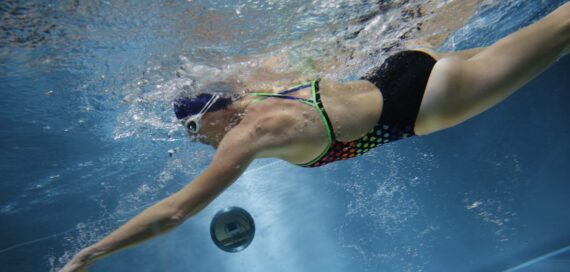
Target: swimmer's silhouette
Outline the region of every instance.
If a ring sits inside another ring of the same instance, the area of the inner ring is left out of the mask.
[[[270,157],[277,158],[305,167],[316,167],[340,160],[356,157],[374,148],[392,141],[417,135],[425,135],[454,126],[467,120],[497,104],[542,72],[570,49],[570,3],[566,3],[541,20],[502,39],[489,47],[472,49],[467,51],[442,53],[427,49],[410,50],[397,53],[358,80],[345,83],[328,80],[313,80],[281,92],[258,90],[237,96],[223,91],[220,85],[214,85],[203,93],[190,97],[180,97],[174,101],[175,114],[193,139],[212,146],[217,149],[211,164],[189,184],[174,194],[147,209],[100,241],[82,250],[64,267],[62,271],[79,271],[95,261],[116,251],[175,228],[200,211],[236,180],[254,159]]]

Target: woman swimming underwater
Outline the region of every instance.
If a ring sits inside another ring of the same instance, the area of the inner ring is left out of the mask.
[[[195,179],[179,191],[148,208],[100,241],[81,250],[61,271],[81,271],[97,260],[114,252],[173,229],[203,209],[238,178],[255,158],[278,158],[303,167],[317,167],[336,161],[356,157],[382,144],[416,135],[426,135],[461,123],[497,104],[535,77],[570,50],[570,3],[566,3],[541,20],[502,39],[489,47],[457,52],[441,53],[426,49],[403,51],[391,56],[381,65],[373,69],[359,80],[341,83],[326,79],[310,81],[282,92],[249,92],[238,97],[222,93],[204,93],[189,97],[179,97],[174,102],[175,114],[193,139],[215,147],[216,152],[210,165]]]

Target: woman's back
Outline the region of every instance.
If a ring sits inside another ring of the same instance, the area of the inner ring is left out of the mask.
[[[266,126],[268,122],[275,123],[270,127],[278,127],[280,132],[274,137],[284,137],[288,139],[288,145],[268,150],[259,155],[263,157],[278,157],[293,163],[302,164],[310,161],[318,156],[328,146],[326,121],[315,107],[294,100],[274,98],[265,100],[261,103],[255,103],[250,105],[245,113],[254,115],[257,122]],[[380,116],[382,105],[382,96],[376,87],[367,81],[354,81],[348,84],[344,84],[329,80],[321,80],[319,85],[320,95],[324,109],[329,118],[335,140],[346,142],[357,139],[365,135],[377,122]],[[311,88],[305,88],[287,95],[310,100],[313,98]]]
[[[335,134],[337,140],[346,142],[355,140],[365,135],[378,121],[380,117],[382,109],[382,97],[381,93],[374,85],[367,81],[353,81],[347,84],[343,84],[333,81],[323,80],[320,85],[323,103],[324,107],[330,118]]]

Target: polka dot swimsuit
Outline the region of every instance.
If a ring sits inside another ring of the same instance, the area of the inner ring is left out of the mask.
[[[335,161],[344,160],[362,155],[378,146],[397,140],[415,135],[412,130],[411,126],[406,127],[404,130],[399,130],[394,127],[391,128],[387,125],[378,124],[364,136],[357,140],[349,142],[344,142],[333,140],[328,150],[322,158],[312,164],[300,165],[306,167],[318,167]]]
[[[303,167],[319,167],[335,161],[350,159],[361,155],[380,145],[415,135],[414,126],[426,85],[432,69],[436,61],[430,56],[420,51],[404,51],[388,58],[379,68],[375,68],[361,79],[370,81],[381,90],[384,102],[380,119],[375,126],[364,136],[356,140],[348,142],[337,141],[329,118],[324,108],[320,97],[318,80],[277,93],[249,93],[259,98],[253,102],[258,102],[270,97],[295,100],[314,107],[319,113],[328,133],[328,144],[321,154],[311,161],[303,164],[297,164]],[[312,99],[307,99],[286,95],[305,88],[312,88]]]
[[[318,167],[336,161],[350,159],[361,155],[378,146],[401,139],[415,136],[414,126],[428,80],[436,60],[427,54],[419,51],[403,51],[390,57],[379,67],[375,68],[361,79],[373,83],[382,92],[384,103],[380,119],[375,126],[364,136],[359,139],[349,142],[342,142],[335,139],[333,130],[327,117],[329,132],[332,136],[329,147],[317,159],[299,166],[308,167]],[[321,103],[320,110],[326,115]]]

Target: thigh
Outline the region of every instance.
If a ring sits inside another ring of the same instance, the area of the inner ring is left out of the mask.
[[[466,67],[465,61],[457,58],[444,58],[436,62],[433,68],[429,78],[419,110],[415,125],[414,130],[417,135],[423,135],[435,132],[455,125],[461,122],[458,112],[458,103],[451,100],[457,100],[457,96],[466,80],[460,79],[464,77],[463,71]]]
[[[428,82],[416,124],[416,134],[426,134],[456,125],[476,115],[497,104],[543,71],[563,54],[569,43],[570,35],[568,27],[570,15],[570,4],[566,4],[538,22],[520,30],[500,40],[469,58],[442,58],[435,65]]]

